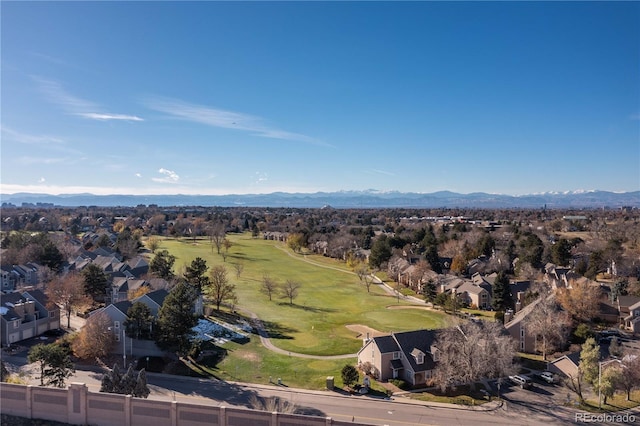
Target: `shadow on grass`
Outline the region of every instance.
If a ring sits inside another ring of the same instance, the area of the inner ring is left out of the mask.
[[[293,333],[297,331],[296,329],[284,326],[276,322],[270,321],[262,321],[263,326],[269,338],[276,339],[294,339],[289,333]]]
[[[285,302],[279,302],[278,304],[279,306],[295,308],[303,310],[308,312],[319,313],[328,313],[337,312],[337,310],[336,309],[326,308],[315,307],[306,305],[299,305],[294,303],[292,304]]]

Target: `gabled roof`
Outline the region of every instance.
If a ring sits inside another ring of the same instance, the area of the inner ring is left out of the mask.
[[[460,293],[465,292],[473,294],[479,294],[483,292],[488,290],[480,286],[467,281],[468,282],[465,282],[456,289],[456,293]]]
[[[136,299],[137,300],[141,298],[146,296],[160,306],[162,306],[164,301],[168,294],[168,293],[165,289],[161,289],[159,290],[153,291],[146,294]]]
[[[34,300],[43,307],[48,310],[52,310],[49,306],[49,299],[45,293],[38,289],[32,289],[24,292],[23,294],[30,298]],[[53,309],[58,309],[54,304]]]
[[[399,351],[398,345],[392,335],[387,335],[389,336],[384,336],[374,337],[373,340],[376,345],[382,354],[389,353]]]
[[[638,309],[640,309],[640,301],[639,301],[634,304],[630,306],[629,305],[629,310],[632,311]]]
[[[534,310],[536,306],[543,298],[540,297],[530,303],[521,310],[515,314],[511,321],[505,324],[505,328],[508,329],[514,325],[520,323],[528,315]]]
[[[392,334],[404,356],[410,364],[411,368],[414,372],[424,371],[433,369],[435,366],[433,359],[430,355],[431,348],[436,339],[436,331],[432,330],[418,330]],[[417,349],[425,354],[424,361],[422,364],[417,364],[413,354]]]
[[[632,308],[630,307],[639,302],[640,302],[640,297],[635,296],[631,295],[626,295],[622,296],[618,296],[618,305],[619,309]]]
[[[16,292],[6,294],[0,294],[0,314],[5,321],[12,321],[21,318],[13,308],[15,304],[21,303],[27,299],[20,293]]]

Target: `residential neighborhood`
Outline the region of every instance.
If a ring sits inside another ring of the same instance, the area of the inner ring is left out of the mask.
[[[367,225],[352,225],[332,217],[340,211],[323,210],[264,216],[239,209],[225,210],[227,224],[210,226],[200,218],[208,209],[193,209],[187,214],[166,209],[161,223],[157,207],[149,207],[143,217],[120,210],[109,220],[109,209],[99,209],[99,220],[82,219],[83,230],[75,235],[63,230],[42,230],[30,238],[17,229],[3,234],[2,344],[7,354],[60,329],[80,364],[100,362],[164,372],[177,369],[206,368],[210,354],[219,362],[235,362],[225,347],[246,343],[246,331],[263,346],[297,356],[307,356],[302,347],[288,346],[272,328],[278,312],[297,306],[309,308],[314,301],[302,295],[312,288],[286,279],[292,270],[266,272],[246,270],[248,257],[238,257],[238,247],[257,244],[304,259],[330,259],[351,275],[350,285],[360,298],[389,298],[370,324],[348,326],[362,331],[348,342],[352,355],[338,349],[324,354],[344,357],[358,372],[354,389],[364,389],[371,395],[449,395],[466,390],[468,398],[507,397],[506,386],[522,387],[518,380],[533,380],[534,388],[551,386],[552,395],[586,404],[593,394],[585,374],[587,345],[595,344],[599,351],[596,363],[610,369],[634,365],[639,349],[640,294],[633,274],[638,263],[624,245],[617,249],[615,275],[606,261],[593,266],[584,240],[560,243],[563,219],[554,219],[561,214],[547,211],[548,218],[530,225],[511,256],[506,256],[514,236],[512,219],[494,220],[491,232],[471,218],[456,217],[447,221],[413,220],[393,229],[384,210],[371,215]],[[336,242],[325,238],[322,247],[310,236],[284,230],[306,216],[323,218],[317,223],[334,228]],[[47,254],[19,263],[3,262],[22,256],[19,244],[29,247],[29,238],[57,247],[67,258]],[[3,222],[16,224],[27,210],[5,208]],[[180,245],[201,254],[176,267]],[[521,264],[530,249],[523,241],[543,248],[534,259]],[[460,249],[474,242],[478,248],[464,264]],[[274,296],[288,301],[270,315],[266,309]],[[388,317],[393,329],[377,329],[375,319]],[[252,279],[253,291],[236,290],[246,277]],[[413,311],[421,322],[403,322],[400,318]],[[201,326],[221,331],[194,332],[198,317]],[[244,309],[260,309],[261,317],[242,314]],[[624,391],[622,385],[614,385],[607,398]],[[339,229],[350,229],[351,241],[347,244]],[[69,314],[81,328],[67,328]],[[572,390],[571,382],[584,381],[582,388]],[[259,364],[246,371],[260,376]],[[546,235],[548,225],[557,230],[553,237]],[[473,368],[464,362],[467,356],[475,359]],[[562,253],[555,252],[557,244],[566,246]],[[478,351],[481,347],[491,351],[491,356]],[[50,216],[55,210],[47,209],[40,212]],[[637,392],[638,380],[629,389]],[[528,385],[519,392],[532,392]],[[637,232],[632,226],[622,232]],[[327,293],[327,300],[338,302]]]

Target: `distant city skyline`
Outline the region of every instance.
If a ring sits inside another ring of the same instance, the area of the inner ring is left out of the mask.
[[[596,190],[628,193],[640,189],[640,2],[1,2],[0,193],[72,194],[76,193],[150,195],[181,194],[205,195],[332,192],[369,190],[427,193],[442,191],[515,195]]]

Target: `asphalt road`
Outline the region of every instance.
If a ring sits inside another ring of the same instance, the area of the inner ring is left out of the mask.
[[[412,425],[529,425],[552,424],[565,425],[573,422],[575,411],[562,405],[562,397],[567,395],[558,387],[548,387],[537,384],[533,391],[523,390],[516,387],[503,386],[504,404],[491,403],[489,411],[486,407],[468,407],[423,403],[399,396],[384,400],[367,396],[342,394],[338,392],[298,390],[276,385],[258,385],[148,373],[147,377],[151,392],[150,399],[173,400],[210,405],[248,407],[252,396],[265,398],[276,396],[295,404],[301,413],[375,425],[403,426]],[[85,383],[91,391],[98,392],[102,374],[96,366],[95,371],[78,370],[69,381]],[[8,356],[3,353],[3,360],[14,370],[31,371],[30,384],[39,385],[36,373],[32,371],[33,365],[27,365],[24,356]]]

